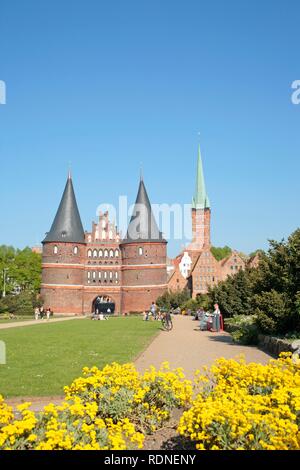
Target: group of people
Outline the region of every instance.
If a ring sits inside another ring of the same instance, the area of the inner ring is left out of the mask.
[[[223,324],[222,317],[218,303],[214,304],[214,309],[213,313],[211,313],[205,312],[203,308],[201,308],[197,311],[195,316],[195,320],[198,320],[200,323],[200,330],[207,330],[211,331],[218,332],[222,329],[223,329]]]
[[[94,311],[91,317],[92,320],[109,320],[107,319],[110,317],[106,316],[111,314],[111,312],[110,308],[107,309],[106,314],[102,312],[97,308],[96,307],[95,313]]]
[[[155,320],[161,320],[162,318],[162,312],[160,311],[154,301],[152,303],[149,310],[143,312],[143,317],[145,321],[149,321],[150,319]]]
[[[172,321],[171,313],[167,311],[161,310],[158,307],[155,303],[156,302],[152,302],[149,311],[144,311],[143,314],[143,319],[146,321],[153,320],[160,321],[168,326],[173,326]]]
[[[49,306],[46,310],[43,305],[39,308],[40,307],[36,307],[34,312],[35,320],[37,320],[47,318],[47,320],[49,320],[52,313],[51,309]]]

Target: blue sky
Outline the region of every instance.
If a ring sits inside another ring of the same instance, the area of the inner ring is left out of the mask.
[[[150,199],[154,203],[189,203],[193,196],[199,131],[207,186],[212,208],[212,243],[218,246],[229,245],[245,252],[267,247],[267,240],[286,237],[299,226],[299,146],[300,107],[291,103],[291,83],[300,77],[298,44],[300,7],[298,1],[252,0],[185,1],[167,0],[122,0],[105,2],[101,0],[27,1],[2,0],[0,14],[0,77],[7,85],[7,105],[0,105],[0,201],[1,213],[0,242],[22,247],[40,242],[51,225],[63,190],[70,160],[78,203],[85,228],[89,230],[98,205],[104,202],[117,203],[119,194],[126,194],[131,202],[135,200],[141,162]],[[175,255],[183,242],[170,240],[169,255]]]

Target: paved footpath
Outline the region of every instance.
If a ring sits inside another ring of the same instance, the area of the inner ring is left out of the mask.
[[[195,371],[204,365],[211,365],[218,357],[231,358],[243,354],[247,362],[254,362],[265,364],[271,359],[271,356],[255,347],[238,345],[233,342],[230,335],[225,332],[215,333],[199,330],[199,322],[193,321],[191,317],[179,316],[175,316],[173,319],[174,326],[171,332],[162,331],[142,354],[136,360],[137,370],[142,371],[151,365],[158,367],[163,361],[168,361],[172,367],[183,367],[188,378],[192,378]]]
[[[58,322],[71,320],[78,319],[82,319],[87,318],[84,316],[69,316],[71,317],[52,318],[49,320],[45,319],[41,320],[35,320],[17,321],[9,323],[6,323],[0,324],[0,329],[4,329],[20,327],[33,325],[40,324],[46,324]]]

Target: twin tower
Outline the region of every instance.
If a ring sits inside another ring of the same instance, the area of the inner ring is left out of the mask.
[[[84,231],[75,196],[71,175],[69,174],[65,189],[53,223],[43,242],[42,279],[41,294],[45,307],[49,307],[57,314],[82,314],[91,313],[100,302],[103,309],[107,305],[112,312],[122,314],[149,309],[152,302],[167,290],[167,269],[166,265],[167,253],[167,243],[159,230],[153,214],[143,179],[140,182],[134,209],[125,238],[121,239],[116,226],[109,221],[108,213],[101,213],[97,222],[93,223],[91,232]]]

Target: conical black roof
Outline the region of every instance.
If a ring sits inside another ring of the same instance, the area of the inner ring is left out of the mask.
[[[151,206],[145,186],[143,180],[141,179],[135,204],[133,212],[128,228],[126,236],[122,243],[137,242],[135,241],[144,242],[151,241],[158,242],[165,241],[163,238],[162,233],[160,232],[153,214]]]
[[[43,242],[43,243],[50,242],[64,242],[85,243],[85,236],[76,200],[71,176],[69,175],[61,201],[53,223],[51,228]]]

